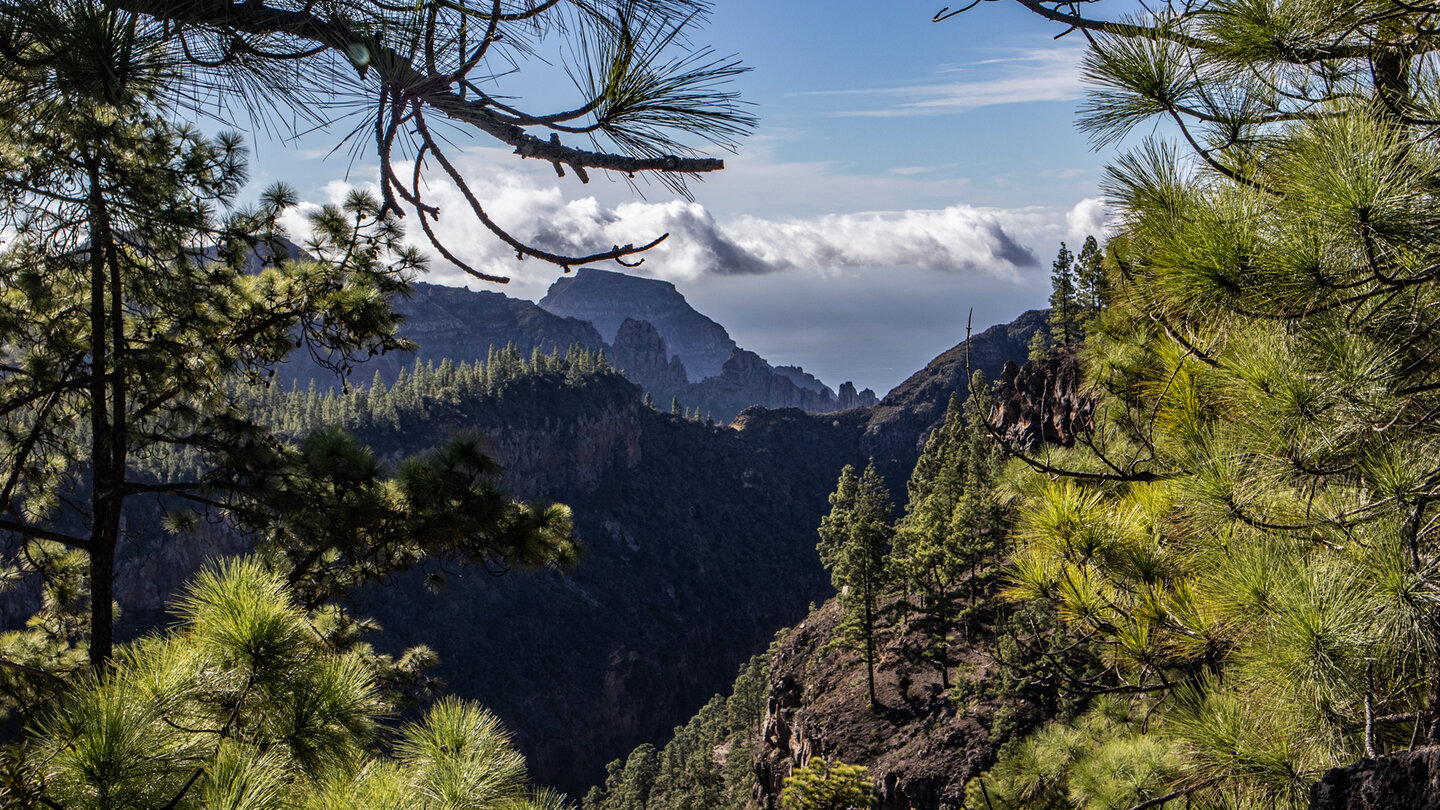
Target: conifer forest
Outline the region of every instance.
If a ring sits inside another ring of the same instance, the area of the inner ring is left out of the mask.
[[[1440,6],[1406,0],[1198,0],[1165,4],[1005,0],[940,10],[928,23],[963,39],[970,21],[1004,7],[1068,43],[1084,40],[1077,128],[1106,159],[1100,189],[1110,225],[1048,258],[1049,299],[1008,325],[969,330],[958,315],[955,347],[875,403],[737,349],[725,366],[728,403],[746,379],[834,400],[836,412],[757,406],[733,413],[645,390],[644,378],[699,392],[651,323],[625,320],[635,344],[544,345],[521,334],[479,356],[412,356],[403,307],[425,272],[441,264],[477,283],[505,282],[446,234],[449,221],[558,277],[591,264],[632,271],[673,233],[567,251],[514,229],[479,193],[474,161],[534,162],[577,184],[605,176],[691,201],[760,122],[733,84],[747,66],[706,46],[706,0],[8,0],[0,5],[0,733],[0,806],[57,810],[432,808],[487,810],[891,810],[1399,808],[1440,806],[1440,85]],[[332,126],[336,148],[364,156],[367,187],[317,207],[282,182],[248,193],[254,132]],[[564,51],[569,107],[524,80]],[[366,363],[395,355],[395,374]]]

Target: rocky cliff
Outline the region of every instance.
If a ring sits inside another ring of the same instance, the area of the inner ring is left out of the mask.
[[[995,386],[995,405],[990,422],[1006,445],[1027,451],[1043,443],[1072,446],[1078,433],[1091,427],[1095,402],[1083,385],[1084,372],[1073,350],[1061,350],[1020,366],[1013,361],[1007,362]]]
[[[347,376],[352,383],[368,383],[376,373],[388,384],[414,362],[472,362],[513,343],[525,357],[535,350],[562,353],[573,345],[607,352],[613,364],[652,395],[659,408],[668,410],[672,397],[725,423],[749,405],[827,412],[876,404],[873,391],[855,392],[852,383],[843,398],[798,367],[774,368],[754,353],[739,349],[720,325],[692,309],[671,283],[585,268],[576,277],[557,280],[542,306],[496,293],[420,283],[414,284],[412,295],[397,302],[396,308],[406,319],[400,333],[418,346],[417,351],[391,353],[356,363]],[[340,383],[344,377],[304,354],[287,363],[280,373],[285,385],[297,380],[302,388],[312,380],[322,389]]]
[[[1382,758],[1367,760],[1346,767],[1330,769],[1311,789],[1310,810],[1426,810],[1440,806],[1440,747],[1431,746],[1410,751],[1402,751]]]
[[[525,357],[537,348],[546,353],[557,351],[563,353],[575,343],[591,351],[609,348],[599,332],[587,321],[554,315],[525,300],[511,298],[503,294],[415,282],[410,296],[395,301],[395,309],[406,318],[400,334],[417,344],[416,352],[399,352],[371,358],[356,366],[350,377],[351,381],[368,383],[377,371],[387,383],[392,383],[400,370],[419,362],[450,359],[457,363],[486,358],[492,346],[500,349],[513,342]],[[282,371],[282,378],[299,380],[302,387],[312,379],[322,388],[339,383],[337,373],[302,355],[289,362]]]
[[[755,805],[766,810],[778,808],[784,779],[815,756],[865,766],[880,788],[879,810],[933,810],[964,805],[964,783],[992,763],[995,752],[990,733],[1000,701],[960,698],[944,690],[933,666],[919,664],[920,654],[904,641],[892,641],[879,652],[876,673],[877,707],[869,705],[864,664],[857,652],[831,644],[841,617],[838,601],[831,600],[787,634],[770,659],[769,705],[760,730],[761,741],[755,756]],[[993,663],[976,649],[962,646],[956,655],[962,672],[977,685],[992,676]]]
[[[670,354],[665,339],[651,323],[627,318],[618,329],[612,348],[612,362],[631,379],[651,394],[659,407],[668,407],[670,398],[685,392],[690,384],[684,363],[679,356]],[[688,402],[693,400],[689,397],[681,397]]]
[[[615,363],[652,395],[658,407],[667,408],[673,397],[689,408],[697,408],[725,423],[749,405],[827,412],[876,404],[874,391],[855,392],[853,383],[848,383],[850,394],[843,399],[813,376],[794,366],[773,367],[756,353],[739,348],[721,326],[693,309],[671,283],[584,267],[575,276],[558,279],[538,305],[548,312],[589,321],[613,343]]]
[[[671,353],[681,358],[693,382],[717,374],[737,346],[724,327],[693,309],[672,283],[593,268],[580,268],[575,275],[559,278],[539,302],[539,308],[553,314],[592,323],[606,341],[613,341],[622,323],[627,319],[650,322],[665,340]]]

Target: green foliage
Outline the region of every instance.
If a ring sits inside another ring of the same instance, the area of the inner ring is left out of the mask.
[[[1043,360],[1049,352],[1050,346],[1050,339],[1048,331],[1044,329],[1037,329],[1032,335],[1027,345],[1027,361]]]
[[[817,757],[785,779],[781,805],[788,810],[868,810],[876,800],[877,793],[865,767],[837,762],[831,763]]]
[[[514,344],[498,349],[492,346],[486,360],[455,363],[447,359],[438,364],[417,361],[387,387],[378,371],[368,384],[318,390],[313,383],[305,390],[263,384],[238,386],[233,394],[256,421],[287,437],[301,438],[330,427],[337,427],[368,438],[404,434],[437,422],[464,421],[468,409],[498,405],[540,383],[555,382],[566,388],[581,388],[598,380],[622,379],[604,354],[574,345],[565,352],[534,353],[526,360]],[[189,459],[166,459],[171,464],[194,463]]]
[[[976,371],[970,382],[970,394],[962,410],[958,395],[952,395],[943,424],[931,434],[907,484],[909,499],[904,517],[897,523],[894,547],[887,560],[892,575],[903,585],[905,607],[919,613],[911,628],[926,638],[925,653],[939,668],[944,686],[950,688],[950,637],[965,619],[966,607],[959,603],[963,594],[970,609],[975,607],[978,597],[987,593],[1002,546],[1004,512],[993,491],[1002,453],[984,427],[993,394],[982,372]]]
[[[835,491],[829,497],[832,511],[822,519],[818,530],[820,541],[817,546],[822,563],[830,570],[833,584],[839,591],[843,611],[842,636],[863,650],[867,666],[867,680],[871,704],[876,703],[874,679],[880,600],[890,582],[886,564],[886,555],[893,535],[890,496],[872,460],[860,477],[849,464],[843,469]]]
[[[1082,320],[1096,315],[1110,304],[1111,286],[1105,271],[1103,257],[1103,249],[1093,236],[1087,236],[1084,244],[1074,263],[1077,293],[1076,297]]]
[[[1146,735],[1139,708],[1125,699],[1098,698],[1089,711],[1071,723],[1052,723],[1033,735],[1006,747],[995,766],[982,776],[966,784],[966,805],[1012,810],[1023,808],[1104,808],[1129,807],[1168,795],[1179,772],[1180,759],[1158,735]]]
[[[1440,394],[1435,378],[1440,332],[1427,313],[1440,303],[1440,235],[1431,216],[1440,164],[1428,119],[1439,98],[1428,18],[1422,10],[1267,0],[1179,8],[1152,23],[1109,22],[1056,14],[1096,36],[1082,69],[1093,85],[1081,127],[1108,144],[1150,119],[1176,123],[1190,150],[1149,139],[1113,161],[1103,188],[1122,227],[1099,262],[1106,308],[1088,322],[1084,358],[1096,395],[1096,427],[1072,450],[1049,453],[1049,467],[1073,473],[1019,484],[1020,542],[1009,574],[1011,598],[1045,604],[1073,635],[1099,643],[1104,672],[1037,671],[1076,693],[1121,695],[1141,725],[1098,726],[1083,718],[1035,737],[1035,746],[1084,731],[1088,749],[1117,752],[1098,772],[1087,757],[1015,753],[1016,771],[986,776],[986,785],[1019,785],[1027,772],[1056,806],[1111,806],[1175,792],[1198,807],[1300,807],[1323,769],[1430,740],[1440,733],[1434,685],[1440,677],[1440,591],[1435,588]],[[1108,770],[1127,775],[1121,785],[1095,776]]]
[[[479,707],[446,698],[417,721],[398,730],[388,758],[377,748],[384,708],[369,668],[355,653],[336,653],[315,630],[305,612],[295,604],[284,581],[254,559],[223,563],[199,575],[179,604],[180,624],[168,633],[121,647],[108,674],[82,678],[35,721],[29,746],[10,751],[26,780],[0,787],[0,799],[26,806],[93,808],[301,807],[306,808],[470,808],[474,810],[550,810],[554,797],[537,800],[524,786],[524,763],[495,717]]]
[[[173,75],[164,67],[162,32],[136,27],[125,13],[86,2],[8,6],[2,21],[8,46],[0,62],[0,105],[11,124],[0,138],[0,197],[8,243],[0,258],[0,335],[7,359],[0,400],[7,417],[0,429],[0,457],[5,458],[0,526],[25,545],[54,540],[88,552],[91,664],[102,667],[110,655],[114,566],[125,500],[139,494],[166,493],[203,497],[203,474],[219,463],[214,455],[266,441],[225,394],[230,379],[257,379],[300,345],[339,366],[360,355],[403,346],[389,300],[424,263],[416,252],[402,247],[394,214],[363,193],[319,212],[312,259],[291,259],[279,244],[278,218],[295,200],[283,186],[267,191],[253,210],[235,210],[232,198],[245,180],[244,150],[237,135],[209,139],[174,121]],[[136,475],[135,462],[178,446],[192,448],[208,462],[192,478],[160,481]],[[28,563],[42,579],[56,576],[37,563]]]
[[[1059,346],[1066,346],[1079,341],[1081,336],[1080,307],[1077,297],[1076,269],[1074,256],[1062,242],[1057,256],[1052,265],[1050,307],[1050,330]]]

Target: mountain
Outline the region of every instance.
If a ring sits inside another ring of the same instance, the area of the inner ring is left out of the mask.
[[[519,497],[569,503],[585,554],[575,568],[495,577],[481,569],[446,568],[447,587],[433,594],[419,574],[357,596],[359,609],[386,628],[375,644],[392,651],[421,641],[437,649],[450,691],[489,704],[514,732],[537,780],[575,792],[601,779],[605,763],[644,742],[658,742],[709,697],[724,688],[738,663],[766,648],[776,629],[798,622],[830,589],[815,552],[815,530],[843,465],[861,465],[882,446],[891,469],[904,470],[892,484],[897,493],[951,391],[963,391],[964,375],[939,359],[907,382],[907,397],[887,397],[887,406],[816,415],[797,409],[746,408],[728,427],[710,426],[643,406],[641,387],[611,372],[575,379],[555,373],[518,377],[487,396],[413,403],[413,410],[358,434],[389,464],[436,445],[455,429],[478,431],[505,468],[501,482]],[[209,555],[243,551],[243,540],[208,524],[182,540],[166,534],[157,516],[135,515],[131,527],[152,526],[121,549],[118,599],[131,636],[164,622],[159,607]],[[526,321],[525,308],[499,296],[469,297],[431,288],[420,293],[442,310],[431,315],[435,336],[463,345],[465,329],[441,317],[457,306],[515,307],[516,322],[562,335],[576,323],[549,314]],[[1028,325],[977,334],[970,344],[971,357],[1024,356]],[[636,334],[653,332],[637,321]]]
[[[336,384],[347,374],[351,382],[370,382],[377,373],[386,384],[393,383],[402,368],[433,361],[472,362],[512,343],[527,357],[535,350],[564,353],[571,345],[606,351],[613,363],[650,394],[659,407],[667,410],[672,399],[725,423],[750,405],[824,412],[875,404],[873,391],[854,392],[853,384],[842,385],[843,398],[798,367],[773,368],[762,357],[739,348],[720,325],[691,308],[673,284],[583,267],[576,276],[559,279],[539,305],[500,294],[416,282],[409,297],[397,302],[396,309],[406,318],[400,333],[418,346],[414,353],[392,353],[367,359],[339,372],[307,354],[287,363],[281,378],[303,388],[312,380],[322,389]]]
[[[358,362],[349,376],[353,382],[369,382],[377,371],[388,384],[394,381],[400,370],[421,362],[450,359],[457,363],[486,358],[492,346],[501,349],[513,342],[525,357],[537,348],[543,352],[564,352],[575,343],[589,350],[609,349],[599,332],[588,322],[551,314],[528,301],[512,298],[500,293],[414,282],[409,296],[395,301],[395,309],[406,318],[400,333],[418,346],[414,353],[392,353]],[[300,382],[302,388],[313,379],[321,389],[339,383],[339,375],[305,354],[287,363],[282,375]]]
[[[757,354],[738,347],[723,327],[693,309],[672,283],[591,268],[581,268],[575,276],[558,279],[538,305],[549,312],[588,321],[613,344],[615,363],[650,394],[662,409],[674,399],[687,408],[695,407],[725,423],[750,405],[827,412],[876,404],[874,391],[855,392],[853,383],[845,383],[851,393],[843,399],[813,376],[794,366],[773,367]]]
[[[1023,363],[1028,355],[1028,343],[1034,332],[1048,325],[1049,310],[1029,310],[1007,324],[996,325],[970,337],[938,356],[891,391],[869,413],[862,445],[864,452],[874,459],[894,491],[904,491],[903,484],[930,431],[942,421],[951,392],[967,397],[970,370],[981,370],[993,382],[1000,378],[1009,362]]]
[[[720,374],[723,366],[737,346],[724,327],[693,309],[672,283],[593,268],[580,268],[575,275],[558,278],[537,305],[548,313],[590,322],[607,341],[614,342],[621,326],[626,319],[649,322],[665,341],[670,352],[684,363],[691,382]]]

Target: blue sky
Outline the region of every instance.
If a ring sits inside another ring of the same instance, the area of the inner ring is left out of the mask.
[[[724,154],[728,169],[695,185],[692,204],[651,183],[637,197],[627,184],[596,175],[589,185],[556,177],[549,165],[526,165],[479,139],[466,145],[461,164],[492,215],[513,231],[561,248],[586,249],[673,234],[636,272],[673,281],[696,307],[725,325],[739,343],[777,364],[800,364],[833,386],[848,379],[883,393],[962,338],[970,309],[979,329],[1046,303],[1050,262],[1063,239],[1075,244],[1103,222],[1096,189],[1107,154],[1092,152],[1072,124],[1081,89],[1076,67],[1084,42],[1076,36],[1053,40],[1058,29],[1009,2],[989,2],[938,25],[929,20],[943,3],[896,0],[885,4],[810,0],[722,0],[694,39],[753,68],[734,83],[761,122],[736,154]],[[374,166],[341,154],[323,159],[338,135],[319,131],[291,143],[257,140],[252,170],[256,187],[284,178],[308,201],[323,202],[374,177]],[[533,261],[519,263],[457,210],[441,220],[440,234],[467,261],[514,278],[506,287],[471,285],[531,299],[541,297],[559,270]],[[521,74],[532,111],[558,109],[576,98],[562,70],[531,64]],[[462,284],[466,277],[437,260],[427,281]],[[458,202],[437,186],[432,200]]]

